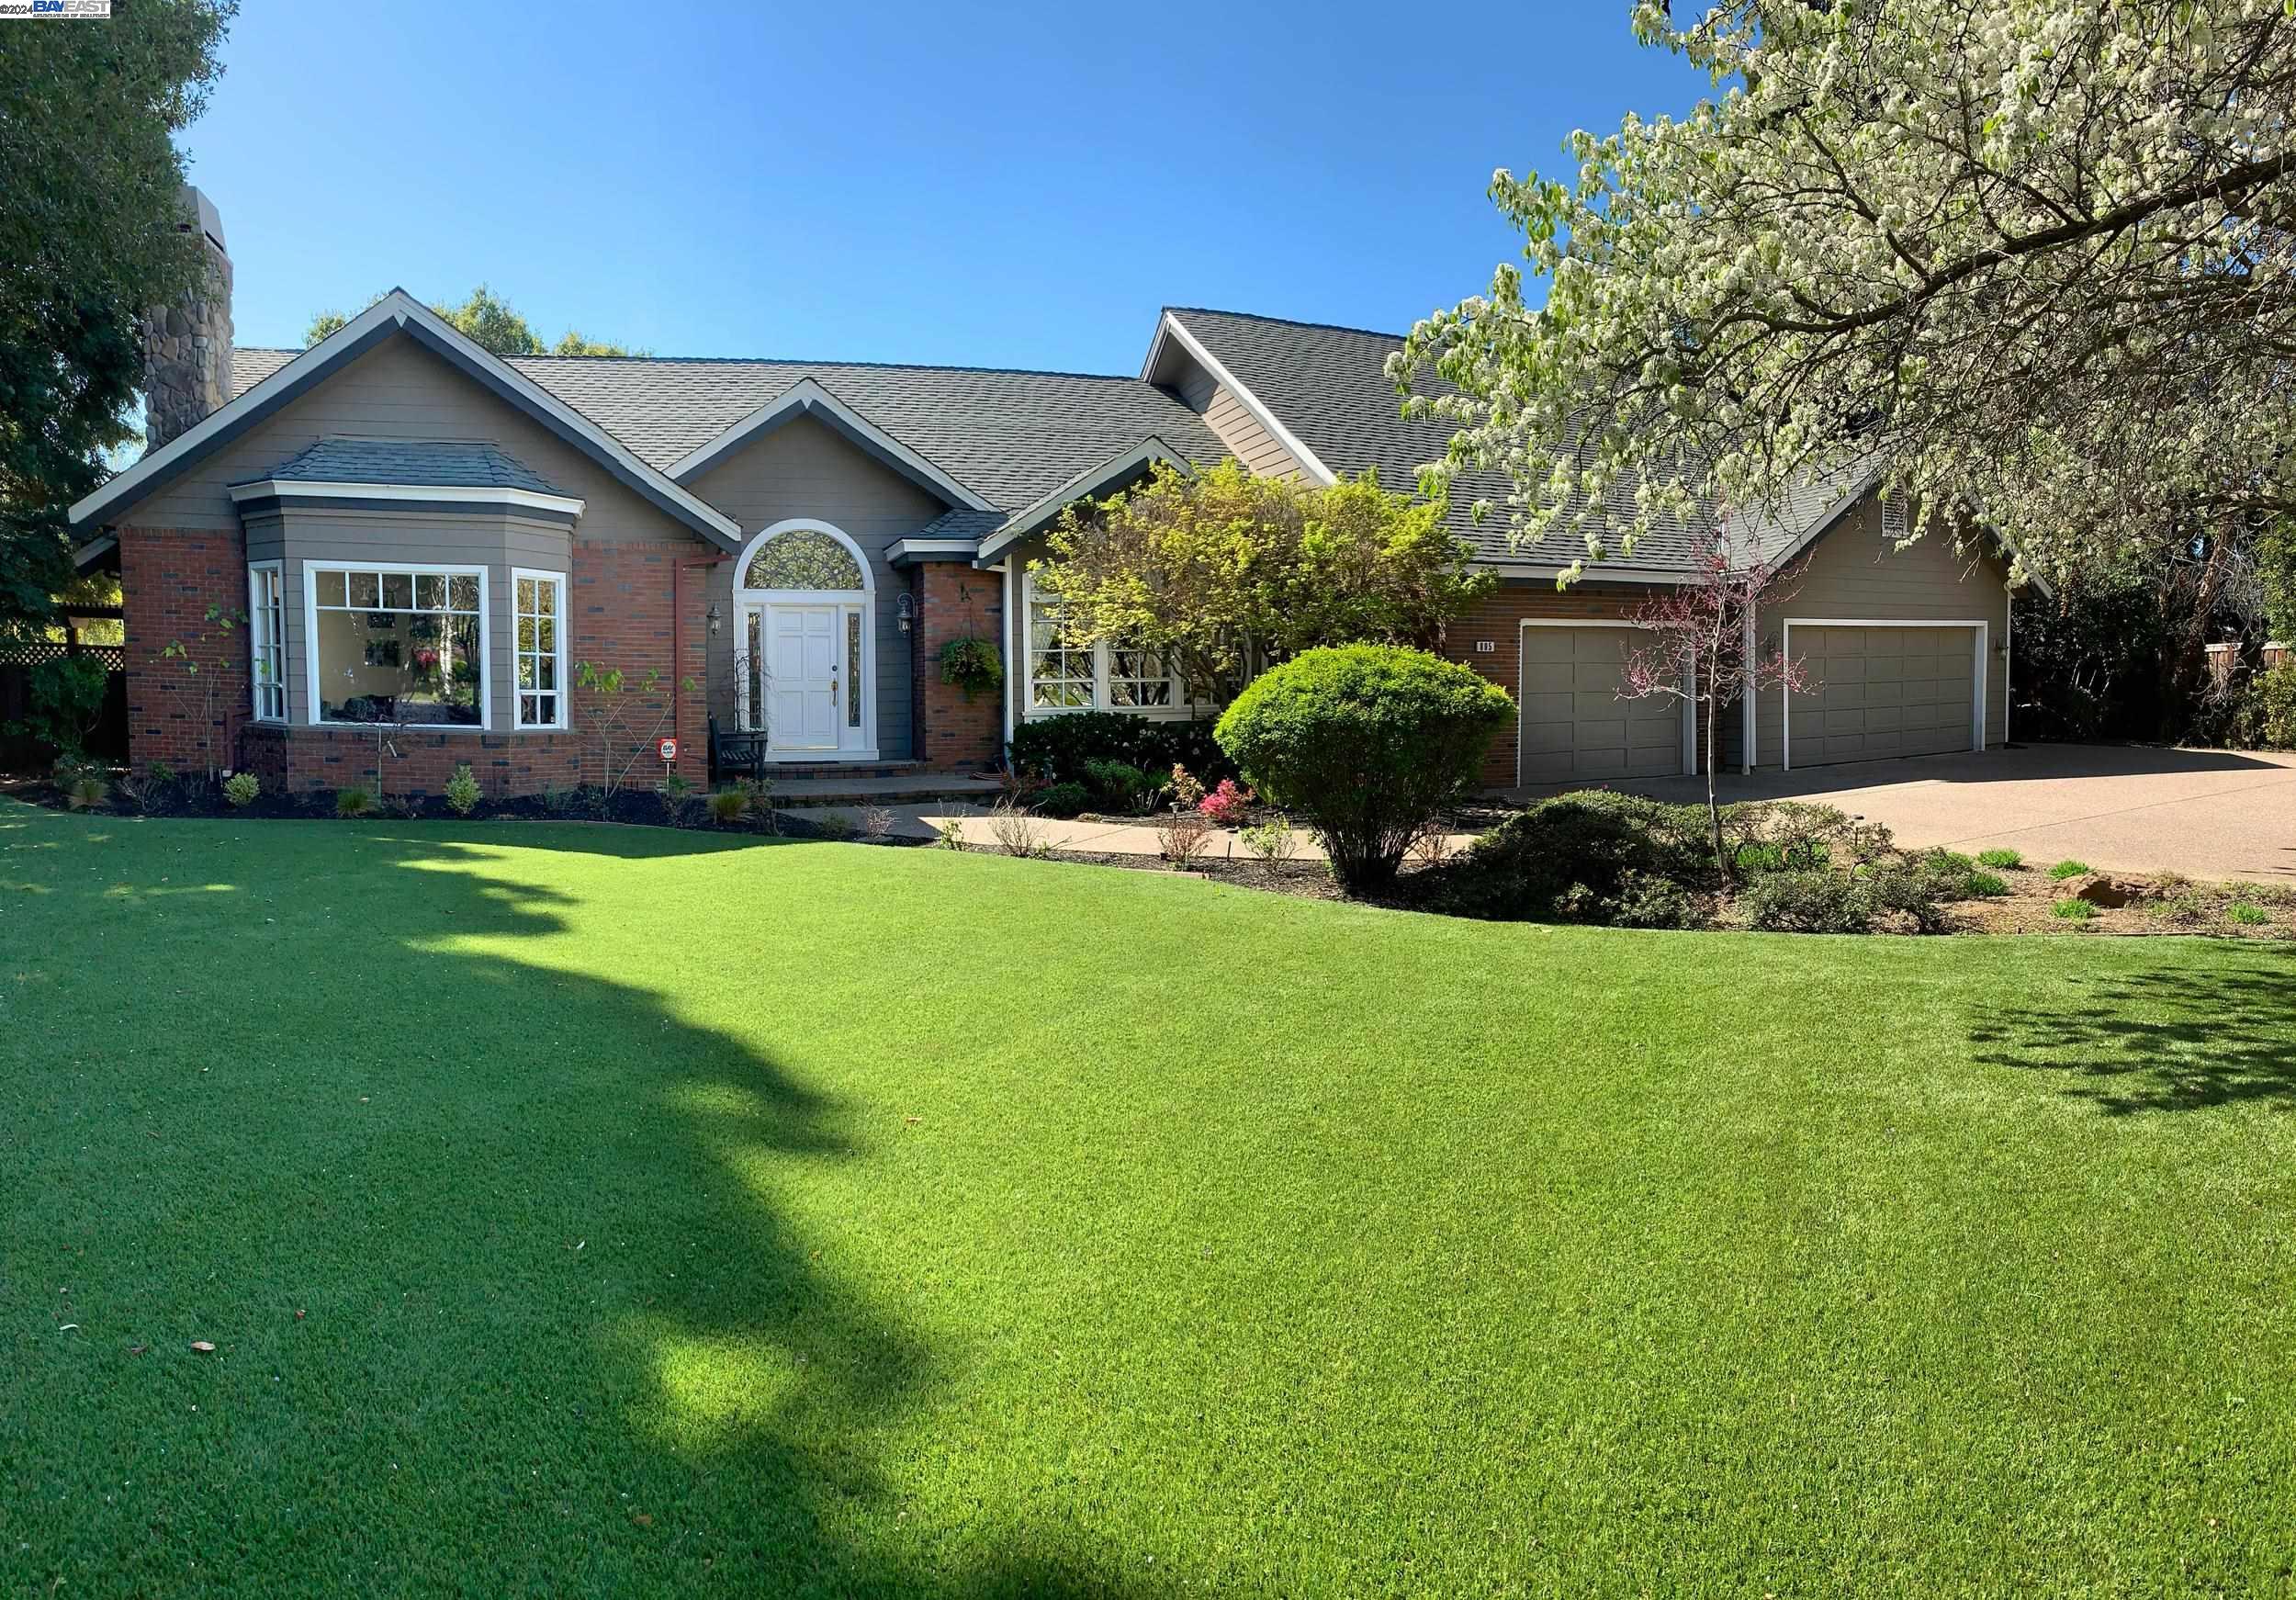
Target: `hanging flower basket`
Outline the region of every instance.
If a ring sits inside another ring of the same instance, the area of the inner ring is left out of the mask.
[[[994,642],[977,637],[965,637],[950,640],[940,652],[940,677],[944,682],[958,687],[967,700],[997,691],[1005,682],[1001,655]]]

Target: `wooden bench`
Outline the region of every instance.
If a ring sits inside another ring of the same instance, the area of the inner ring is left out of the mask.
[[[762,732],[722,731],[716,718],[711,717],[708,724],[709,751],[709,778],[712,784],[717,783],[722,773],[762,781],[764,773],[767,736]]]

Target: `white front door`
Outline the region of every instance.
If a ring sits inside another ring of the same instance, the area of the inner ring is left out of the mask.
[[[775,604],[765,608],[769,746],[775,750],[837,750],[839,747],[845,692],[842,670],[841,606],[831,604]]]

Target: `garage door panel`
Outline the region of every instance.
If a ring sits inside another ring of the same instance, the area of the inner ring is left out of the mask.
[[[1786,719],[1795,766],[1968,749],[1975,675],[1973,656],[1975,630],[1963,627],[1795,626],[1792,648],[1814,682],[1809,691],[1793,696]]]
[[[1682,767],[1682,711],[1672,698],[1626,699],[1621,694],[1626,659],[1645,640],[1639,630],[1619,627],[1558,625],[1524,628],[1520,765],[1525,783],[1597,782],[1678,773]]]

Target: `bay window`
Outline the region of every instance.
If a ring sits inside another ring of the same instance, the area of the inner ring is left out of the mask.
[[[249,565],[249,617],[253,714],[258,721],[279,722],[287,719],[287,694],[284,670],[284,593],[282,564],[275,560]]]
[[[522,728],[561,728],[567,726],[565,608],[565,580],[562,575],[513,569],[515,727]]]
[[[432,727],[484,727],[488,687],[485,654],[485,574],[481,569],[310,565],[308,569],[313,719],[324,723],[388,723]]]

